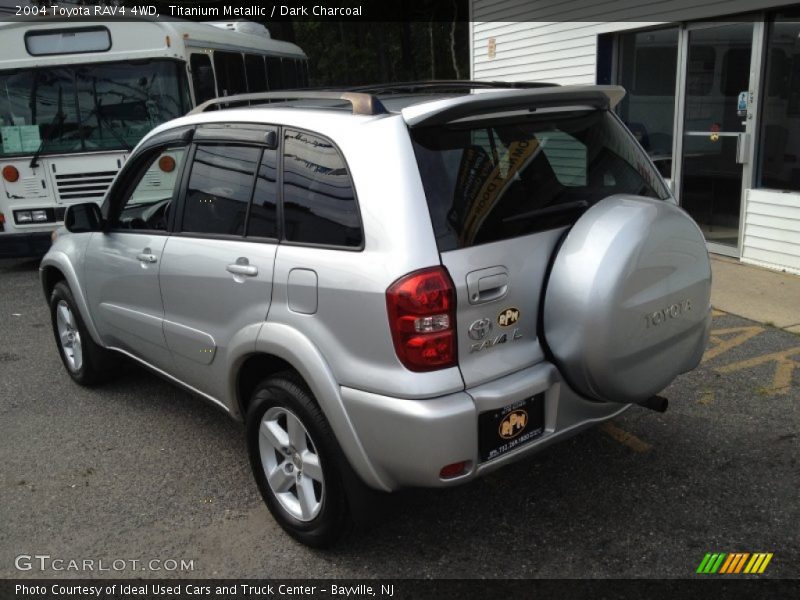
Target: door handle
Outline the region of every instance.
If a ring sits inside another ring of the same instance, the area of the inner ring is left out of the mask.
[[[152,252],[149,247],[144,249],[142,253],[137,254],[137,258],[140,262],[152,264],[157,262],[157,257]]]
[[[488,302],[502,297],[507,293],[508,287],[508,276],[505,274],[499,274],[479,279],[478,284],[477,298],[474,299],[474,303],[479,303]]]
[[[236,263],[227,265],[226,270],[231,273],[238,276],[245,276],[252,277],[258,275],[258,268],[254,265],[250,265],[248,259],[244,257],[241,257],[237,259]]]
[[[739,164],[746,164],[748,160],[750,141],[750,137],[748,133],[740,133],[737,135],[736,158],[736,162]]]
[[[505,267],[498,266],[482,269],[468,273],[467,278],[467,286],[468,300],[470,304],[480,304],[503,298],[508,293],[509,279],[508,273]]]

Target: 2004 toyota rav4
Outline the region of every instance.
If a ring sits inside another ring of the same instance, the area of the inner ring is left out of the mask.
[[[389,86],[345,92],[266,93],[208,102],[190,115],[159,127],[139,144],[113,183],[102,209],[90,203],[69,207],[63,230],[41,264],[41,276],[61,357],[73,380],[90,385],[108,375],[113,358],[123,353],[244,420],[251,462],[258,486],[275,519],[295,538],[312,545],[328,545],[342,533],[358,490],[459,485],[621,412],[634,403],[659,408],[658,393],[679,374],[697,366],[706,343],[710,321],[710,268],[704,240],[696,224],[677,206],[652,163],[611,110],[625,92],[616,87],[446,83]]]

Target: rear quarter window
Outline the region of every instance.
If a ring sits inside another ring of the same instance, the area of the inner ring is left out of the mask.
[[[300,243],[355,248],[361,248],[363,239],[359,211],[350,175],[343,157],[333,143],[323,137],[297,130],[286,130],[284,136],[283,177],[283,207],[285,236],[288,241]]]
[[[413,143],[439,249],[444,251],[497,241],[573,224],[588,207],[613,194],[632,194],[665,199],[669,194],[646,156],[619,122],[605,111],[582,111],[534,116],[516,120],[498,120],[411,130]]]

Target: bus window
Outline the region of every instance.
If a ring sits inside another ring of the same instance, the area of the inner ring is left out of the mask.
[[[268,86],[270,90],[278,90],[284,88],[281,67],[281,59],[276,57],[267,57],[266,61],[267,67]]]
[[[193,88],[196,102],[197,105],[215,97],[215,88],[214,75],[209,56],[205,54],[192,53],[190,59],[190,64],[192,75]]]
[[[217,90],[218,96],[222,97],[242,93],[246,93],[245,72],[244,68],[243,55],[239,53],[216,51],[214,54],[214,67],[217,74]]]
[[[248,92],[261,92],[266,91],[267,87],[264,60],[261,55],[245,54],[245,65],[247,78]]]
[[[291,89],[296,88],[298,85],[297,68],[296,70],[295,60],[284,58],[282,61],[282,75],[284,87]]]
[[[301,86],[306,87],[310,86],[309,79],[308,61],[305,59],[298,60],[298,64],[300,72],[300,82]]]

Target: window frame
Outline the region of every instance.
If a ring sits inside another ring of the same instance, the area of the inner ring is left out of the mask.
[[[251,206],[257,180],[257,170],[253,172],[248,198],[245,204],[246,209],[242,235],[207,232],[195,232],[183,230],[187,206],[186,199],[192,172],[192,168],[187,168],[181,183],[180,203],[177,208],[180,213],[180,220],[176,219],[174,226],[174,235],[181,237],[235,240],[245,241]],[[193,141],[190,159],[193,168],[198,148],[210,146],[234,146],[248,148],[258,149],[258,159],[256,164],[259,165],[265,148],[251,142],[239,142],[232,140],[220,140],[202,139]]]
[[[119,176],[109,190],[106,200],[100,209],[106,223],[103,233],[129,233],[167,236],[172,234],[175,227],[177,210],[180,206],[181,198],[189,161],[193,156],[192,142],[185,139],[187,129],[183,130],[180,136],[172,137],[151,145],[149,143],[140,155],[125,164]],[[171,203],[177,209],[170,211],[165,230],[151,229],[133,229],[114,227],[115,222],[119,217],[130,195],[136,188],[152,164],[151,159],[158,156],[167,149],[182,147],[186,153],[179,172],[176,176],[176,183],[173,190]]]

